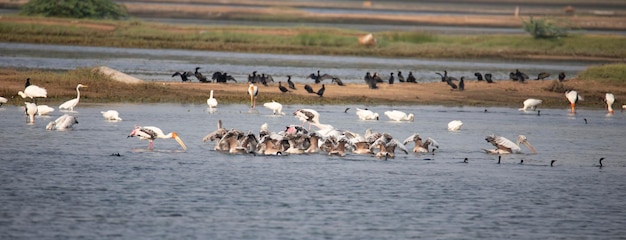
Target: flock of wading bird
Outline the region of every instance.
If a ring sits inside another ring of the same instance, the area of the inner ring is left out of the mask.
[[[344,156],[348,153],[371,155],[381,159],[395,158],[396,149],[407,154],[411,151],[417,153],[435,152],[439,147],[437,141],[429,137],[423,140],[417,132],[400,141],[387,133],[374,131],[367,129],[363,135],[347,130],[339,130],[328,124],[321,123],[319,113],[312,109],[299,109],[292,114],[302,121],[302,126],[292,125],[279,132],[270,132],[266,123],[262,125],[258,135],[249,131],[245,132],[235,129],[225,129],[219,120],[217,129],[204,137],[203,142],[216,141],[214,150],[232,154],[276,155],[295,154],[308,154],[325,152],[329,155]],[[46,115],[54,111],[52,107],[36,104],[36,99],[48,97],[46,89],[32,84],[27,78],[24,91],[17,92],[23,98],[31,98],[31,102],[25,102],[25,112],[28,124],[33,124],[35,114]],[[490,135],[484,139],[495,147],[495,149],[483,149],[486,153],[499,154],[521,153],[521,144],[525,145],[533,154],[537,152],[524,135],[518,135],[516,143],[502,136]],[[154,139],[175,139],[185,151],[187,147],[176,132],[164,133],[160,128],[152,126],[136,126],[127,137],[137,137],[141,140],[149,140],[148,149],[154,149]],[[257,83],[267,86],[274,79],[268,74],[259,74],[255,71],[248,76],[248,91],[251,102],[251,108],[255,108],[258,91]],[[71,128],[79,122],[74,115],[65,114],[46,125],[46,130],[63,130]],[[454,90],[464,90],[464,77],[457,79],[444,72],[436,74]],[[395,110],[383,112],[391,121],[414,121],[414,114]],[[58,109],[73,112],[80,99],[80,88],[88,87],[80,83],[76,87],[77,97],[61,104]],[[313,73],[308,76],[318,84],[325,80],[330,80],[340,86],[345,86],[338,77],[327,74],[321,75],[318,69],[317,74]],[[356,108],[356,115],[361,120],[379,120],[379,114],[367,109]],[[385,82],[377,73],[371,74],[367,72],[364,78],[366,84],[373,89],[377,88],[376,84]],[[571,104],[571,112],[575,114],[575,104],[584,98],[573,90],[568,90],[564,94]],[[400,71],[396,76],[391,72],[387,82],[392,85],[396,78],[401,82],[417,83],[411,71],[406,80]],[[535,110],[542,100],[530,98],[524,101],[520,111]],[[212,77],[213,81],[223,83],[236,80],[225,72],[215,72]],[[283,115],[282,104],[274,101],[264,103],[264,107],[272,110],[272,114]],[[104,118],[111,121],[122,121],[115,109],[101,112]],[[522,82],[530,78],[524,73],[517,70],[510,73],[511,80]],[[616,99],[613,94],[607,92],[604,99],[609,113],[613,113],[612,105]],[[286,88],[280,81],[278,87],[283,93],[296,88],[289,75]],[[211,112],[217,108],[218,103],[211,90],[207,103]],[[448,131],[459,131],[463,124],[460,120],[453,120],[448,125]],[[475,73],[477,80],[493,83],[492,74]],[[305,84],[305,88],[308,92],[323,96],[325,88],[324,83],[318,91],[313,91],[311,85]],[[198,71],[198,66],[193,74],[200,82],[211,82]],[[177,72],[172,76],[180,76],[183,81],[189,81],[190,72]],[[540,73],[536,80],[542,80],[550,76],[546,73]],[[565,73],[559,73],[559,81],[565,81]],[[414,146],[412,150],[407,149],[406,145],[413,142]],[[0,106],[6,102],[6,98],[0,97]],[[311,126],[317,127],[316,131],[311,131]],[[601,158],[598,166],[603,167]],[[309,124],[309,129],[304,128],[305,124]],[[550,166],[556,161],[552,160]],[[467,157],[464,162],[468,162]],[[626,109],[623,105],[622,110]]]

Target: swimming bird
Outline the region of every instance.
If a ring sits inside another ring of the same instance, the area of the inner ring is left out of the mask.
[[[448,123],[448,131],[459,131],[463,125],[463,122],[459,120],[453,120]]]
[[[65,114],[47,124],[46,129],[47,130],[65,130],[73,127],[74,125],[79,123],[76,117],[66,114]]]
[[[316,93],[312,88],[310,85],[306,84],[305,85],[304,87],[305,89],[308,93],[312,93],[312,94]]]
[[[210,92],[210,96],[207,100],[207,105],[212,109],[217,107],[218,103],[216,99],[214,97],[214,90],[211,90]]]
[[[550,76],[550,74],[545,72],[540,72],[542,73],[539,73],[536,79],[537,80],[543,80],[548,77]]]
[[[101,111],[102,116],[107,120],[112,121],[122,121],[122,118],[119,117],[119,112],[115,110],[109,110],[105,111]]]
[[[25,114],[27,115],[28,119],[29,120],[27,120],[29,124],[33,124],[34,122],[34,116],[37,112],[37,106],[35,103],[25,102]]]
[[[59,106],[59,109],[68,109],[71,111],[73,111],[74,107],[79,103],[80,97],[80,93],[79,89],[82,87],[87,87],[86,85],[78,84],[76,88],[77,93],[77,97],[73,99],[69,100],[65,102]]]
[[[599,165],[596,165],[596,167],[602,168],[603,166],[602,162],[604,159],[604,157],[603,157],[599,159]]]
[[[319,113],[315,110],[311,109],[298,109],[292,114],[301,121],[302,121],[304,127],[304,123],[308,123],[311,125],[315,125],[319,127],[320,121],[320,117]]]
[[[228,131],[227,129],[223,127],[222,122],[221,120],[218,120],[217,125],[217,129],[211,132],[204,137],[203,137],[202,141],[204,142],[211,141],[215,141],[221,139]],[[219,151],[224,150],[220,146],[216,144],[214,150]]]
[[[611,93],[606,93],[605,96],[604,101],[607,105],[607,109],[609,113],[614,113],[614,111],[612,107],[612,105],[615,101],[615,98],[613,94]]]
[[[279,81],[279,85],[278,87],[280,91],[284,93],[289,91],[288,88],[287,88],[283,86],[282,87],[282,82]]]
[[[288,79],[287,78],[288,87],[291,89],[296,90],[295,84],[294,83],[291,79],[291,75],[287,75]]]
[[[496,146],[496,149],[483,149],[485,152],[493,154],[502,154],[517,153],[521,153],[521,149],[519,145],[521,143],[525,145],[531,152],[535,154],[537,153],[533,146],[528,142],[527,138],[523,135],[519,135],[517,139],[517,144],[504,137],[492,134],[486,137],[485,140],[495,146]]]
[[[561,82],[565,80],[566,76],[564,72],[560,72],[558,76],[559,81]]]
[[[323,97],[324,91],[325,93],[325,86],[323,83],[322,86],[316,93],[319,97]]]
[[[463,163],[469,163],[468,158],[464,158]]]
[[[157,139],[169,139],[171,138],[176,140],[183,149],[183,150],[187,150],[187,148],[183,141],[180,138],[176,132],[171,132],[166,135],[160,128],[152,126],[146,126],[144,127],[138,126],[129,133],[128,137],[133,137],[137,136],[141,140],[149,140],[148,149],[154,149],[154,145],[153,141]]]
[[[383,113],[391,120],[398,121],[409,121],[413,122],[414,120],[414,115],[413,113],[407,114],[404,112],[397,110],[393,110],[391,111],[387,111]]]
[[[26,97],[33,99],[36,103],[36,98],[45,98],[47,97],[47,93],[46,89],[32,84],[27,87],[26,87],[24,91],[18,91],[18,95],[19,95],[23,98],[28,98]]]
[[[554,163],[558,160],[551,160],[550,165],[552,168],[554,165]]]
[[[2,97],[0,97],[0,106],[2,106],[5,102],[6,104],[8,100],[6,98]]]
[[[54,112],[54,108],[50,107],[47,105],[37,105],[37,115],[40,116],[47,115],[52,112]]]
[[[536,110],[537,106],[541,104],[542,102],[542,100],[538,99],[528,98],[530,99],[526,99],[523,103],[523,108],[520,108],[517,110],[521,111],[525,111],[530,108],[532,111]]]
[[[379,114],[367,109],[364,109],[356,108],[356,114],[360,120],[379,120]]]
[[[256,100],[258,93],[258,87],[252,83],[250,83],[247,91],[250,96],[251,102],[251,108],[255,108],[256,104]]]
[[[575,113],[575,104],[580,100],[584,100],[582,96],[579,95],[577,91],[571,90],[569,90],[565,92],[565,95],[568,100],[570,103],[571,109],[571,113]]]
[[[348,106],[344,111],[344,113],[347,113],[350,108]]]
[[[425,153],[429,152],[429,149],[431,146],[435,148],[432,150],[440,148],[438,142],[433,139],[429,137],[424,141],[422,141],[422,139],[419,134],[420,133],[415,133],[410,136],[406,138],[403,142],[404,145],[408,144],[409,142],[413,141],[415,145],[413,149],[413,152],[418,153]]]
[[[179,76],[181,77],[181,81],[184,82],[185,82],[189,81],[188,76],[191,75],[187,72],[181,72],[183,73],[178,72],[175,72],[171,77]]]
[[[274,115],[285,115],[284,111],[283,113],[282,110],[283,105],[279,103],[272,100],[272,102],[270,102],[264,103],[264,107],[271,109]]]

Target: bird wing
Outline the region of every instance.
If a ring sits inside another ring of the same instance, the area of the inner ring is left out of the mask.
[[[410,142],[412,141],[416,141],[416,138],[419,138],[419,134],[417,133],[415,133],[413,134],[408,137],[403,141],[403,145],[405,145]]]
[[[499,149],[505,150],[509,152],[517,152],[521,151],[521,150],[518,145],[513,142],[505,137],[491,135],[486,138],[486,140],[495,146]]]

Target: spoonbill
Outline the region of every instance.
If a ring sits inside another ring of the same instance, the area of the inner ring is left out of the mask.
[[[133,129],[127,137],[133,137],[137,136],[141,140],[149,140],[148,149],[152,150],[154,149],[154,145],[153,141],[157,139],[168,139],[172,138],[176,140],[185,151],[187,148],[183,141],[180,138],[176,132],[171,132],[166,135],[164,133],[160,128],[152,126],[146,126],[144,127],[138,126]]]
[[[610,113],[614,113],[614,111],[612,107],[612,105],[615,101],[615,98],[613,94],[611,93],[607,93],[606,92],[604,101],[606,102],[608,111]]]
[[[414,120],[414,115],[413,113],[407,114],[404,112],[397,110],[393,110],[391,111],[387,111],[383,113],[391,120],[398,121],[409,121],[413,122]]]
[[[497,147],[494,149],[482,149],[488,153],[498,154],[521,153],[520,143],[524,144],[531,152],[535,154],[537,153],[533,146],[528,142],[527,138],[523,135],[519,135],[517,139],[517,144],[504,137],[492,134],[486,137],[485,140],[490,143]]]
[[[47,105],[37,105],[37,114],[38,116],[47,115],[52,112],[54,112],[54,108],[50,107]]]
[[[28,122],[29,124],[33,124],[34,122],[34,116],[37,112],[37,106],[35,103],[25,102],[25,113],[28,117]]]
[[[285,115],[284,111],[283,113],[282,110],[283,105],[279,103],[272,100],[272,102],[270,102],[264,103],[264,107],[268,108],[268,109],[272,110],[274,115]]]
[[[122,118],[119,117],[119,112],[115,110],[109,110],[105,111],[101,111],[102,116],[107,120],[112,121],[122,121]]]
[[[356,114],[360,120],[379,120],[379,114],[372,111],[368,109],[364,109],[356,108]]]
[[[38,97],[45,98],[47,97],[47,90],[44,88],[34,85],[28,85],[30,86],[26,87],[24,91],[18,91],[18,95],[19,95],[23,98],[30,98],[36,101],[35,98],[40,98]]]
[[[46,129],[47,130],[63,130],[68,129],[73,127],[73,125],[78,124],[77,118],[73,116],[66,114],[65,114],[53,121],[47,124]]]
[[[531,98],[527,99],[523,102],[523,108],[520,108],[517,110],[521,111],[525,111],[530,108],[530,109],[534,111],[537,107],[539,105],[542,103],[542,100],[538,99]]]
[[[77,96],[77,97],[73,99],[69,100],[65,102],[59,106],[59,109],[67,109],[71,111],[73,111],[74,107],[79,103],[80,97],[80,93],[79,89],[82,87],[88,87],[85,85],[79,84],[76,86]]]

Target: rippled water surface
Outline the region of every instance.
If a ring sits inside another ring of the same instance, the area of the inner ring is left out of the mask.
[[[542,109],[540,116],[507,108],[492,108],[421,106],[366,106],[381,114],[386,110],[397,109],[416,114],[415,122],[390,122],[383,115],[380,121],[359,121],[354,113],[355,106],[284,106],[285,116],[272,116],[270,111],[261,107],[251,112],[246,105],[219,105],[217,112],[209,113],[204,105],[157,104],[153,105],[92,105],[80,104],[72,114],[81,122],[69,131],[45,131],[45,124],[64,113],[57,110],[49,117],[37,117],[34,125],[27,125],[21,107],[3,106],[0,110],[0,239],[124,238],[173,239],[405,239],[409,238],[450,239],[616,239],[626,236],[626,168],[624,136],[626,125],[626,114],[619,112],[607,117],[603,111],[580,110],[576,115],[569,115],[566,109]],[[424,154],[401,154],[387,161],[360,155],[333,157],[322,154],[277,156],[229,155],[212,151],[214,142],[202,143],[202,137],[215,129],[217,120],[222,119],[225,127],[258,132],[260,125],[267,122],[271,131],[281,131],[287,125],[301,123],[289,113],[303,107],[317,109],[321,115],[321,121],[339,128],[361,133],[368,128],[388,132],[402,140],[414,132],[436,139],[441,146],[436,155]],[[505,155],[497,165],[497,156],[485,154],[481,149],[493,147],[483,139],[491,132],[514,140],[518,134],[525,134],[539,153]],[[126,137],[135,125],[158,126],[167,132],[176,130],[189,148],[183,152],[175,141],[158,139],[154,151],[146,150],[147,142]],[[109,109],[119,110],[122,122],[106,122],[99,113]],[[447,132],[447,123],[455,119],[463,120],[464,126],[460,132]],[[606,157],[603,168],[595,167],[599,157]],[[553,168],[548,165],[551,159],[558,160]],[[461,163],[464,157],[470,158],[468,164]]]

